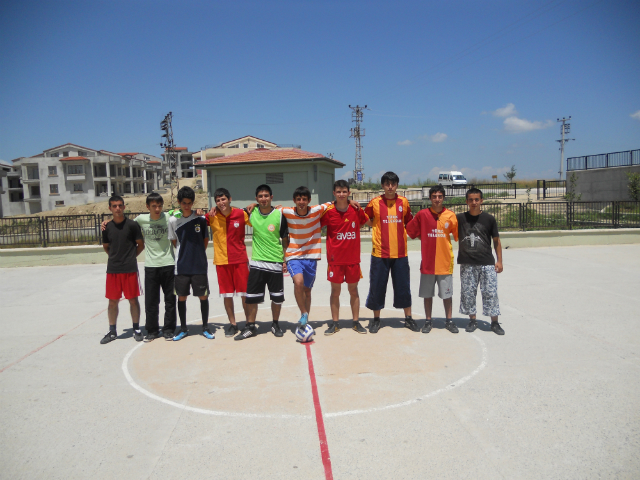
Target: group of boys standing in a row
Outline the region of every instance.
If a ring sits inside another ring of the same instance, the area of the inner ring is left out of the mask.
[[[476,294],[480,285],[483,302],[483,314],[492,318],[491,329],[499,335],[505,334],[498,321],[497,273],[502,271],[502,255],[497,225],[493,216],[481,210],[482,192],[474,187],[465,194],[469,211],[457,215],[443,206],[446,190],[439,184],[429,190],[430,206],[413,216],[408,200],[396,194],[399,178],[394,172],[386,172],[380,180],[385,193],[371,200],[366,208],[349,199],[349,184],[343,180],[335,181],[333,188],[334,202],[310,206],[311,194],[307,187],[298,187],[293,194],[294,207],[273,207],[271,187],[263,184],[256,188],[256,203],[244,209],[231,207],[231,193],[222,187],[214,192],[215,206],[203,216],[201,210],[194,211],[195,192],[187,186],[178,191],[179,211],[163,213],[163,198],[157,193],[150,194],[146,201],[149,212],[131,220],[124,216],[124,200],[118,196],[111,197],[108,204],[114,220],[103,223],[103,246],[109,257],[107,265],[106,297],[109,301],[109,331],[100,342],[106,344],[117,338],[118,303],[123,296],[129,300],[135,341],[151,341],[162,336],[167,340],[180,341],[187,335],[186,300],[191,293],[200,299],[203,336],[214,339],[216,331],[209,326],[209,294],[207,250],[211,228],[219,289],[229,321],[225,335],[239,341],[256,335],[258,328],[256,324],[258,305],[265,300],[265,286],[269,289],[272,317],[271,332],[278,338],[285,334],[279,324],[281,306],[284,301],[284,273],[289,272],[294,284],[294,295],[300,311],[299,328],[308,325],[311,303],[311,294],[321,253],[321,229],[326,226],[327,278],[331,285],[330,305],[332,320],[324,335],[339,332],[339,300],[342,283],[347,283],[354,331],[364,334],[368,331],[359,323],[360,235],[362,225],[372,226],[372,249],[369,292],[365,304],[374,314],[368,326],[370,333],[377,333],[381,326],[380,312],[385,306],[386,290],[390,273],[394,292],[393,306],[405,310],[405,327],[416,332],[420,329],[411,316],[411,297],[407,237],[420,238],[422,259],[419,295],[424,301],[426,320],[421,331],[428,334],[432,328],[432,303],[436,284],[445,309],[445,328],[455,334],[459,331],[452,319],[453,271],[454,259],[450,236],[459,242],[458,262],[461,266],[461,294],[460,313],[470,316],[466,331],[476,330]],[[143,337],[139,324],[140,310],[138,299],[141,293],[136,257],[145,250],[145,306],[147,335]],[[246,322],[241,331],[236,323],[233,296],[241,296]],[[245,225],[253,228],[251,260],[246,254]],[[164,295],[165,311],[162,335],[159,324],[160,289]],[[176,295],[180,330],[176,332]],[[491,251],[492,239],[497,261]]]

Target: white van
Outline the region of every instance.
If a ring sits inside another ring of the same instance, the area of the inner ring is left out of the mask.
[[[439,172],[438,183],[444,186],[467,185],[468,182],[462,173],[458,171],[451,171],[447,172]]]

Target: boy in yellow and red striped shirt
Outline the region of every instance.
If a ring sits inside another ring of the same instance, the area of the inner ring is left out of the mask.
[[[411,330],[417,332],[418,328],[411,316],[410,270],[407,254],[407,237],[405,226],[413,217],[408,201],[405,197],[398,196],[396,192],[400,178],[393,172],[386,172],[380,180],[385,193],[371,200],[365,209],[365,213],[369,217],[372,227],[372,240],[373,246],[370,270],[370,288],[366,303],[366,307],[374,311],[374,317],[369,326],[370,333],[377,333],[381,325],[380,312],[384,307],[389,274],[391,274],[394,291],[393,307],[404,309],[405,317],[405,326]]]

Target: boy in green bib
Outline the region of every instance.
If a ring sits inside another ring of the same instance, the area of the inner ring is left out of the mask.
[[[258,304],[264,303],[265,293],[265,286],[268,286],[271,301],[272,319],[271,332],[277,337],[283,337],[283,332],[278,323],[281,309],[281,305],[284,301],[284,284],[283,277],[284,247],[279,240],[288,238],[288,227],[286,219],[280,210],[275,209],[271,204],[273,197],[271,188],[264,183],[256,188],[256,199],[259,206],[251,211],[248,224],[253,227],[252,255],[249,264],[250,268],[247,288],[246,301],[248,317],[245,327],[234,339],[241,340],[251,337],[257,333],[256,319]]]

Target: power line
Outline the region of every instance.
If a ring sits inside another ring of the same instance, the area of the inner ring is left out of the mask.
[[[561,131],[561,139],[556,141],[560,143],[560,148],[561,154],[559,175],[559,179],[562,180],[564,159],[564,149],[565,143],[572,140],[575,141],[574,139],[565,138],[565,134],[570,133],[570,123],[568,123],[571,118],[571,115],[567,118],[557,119],[557,122],[562,122]]]

